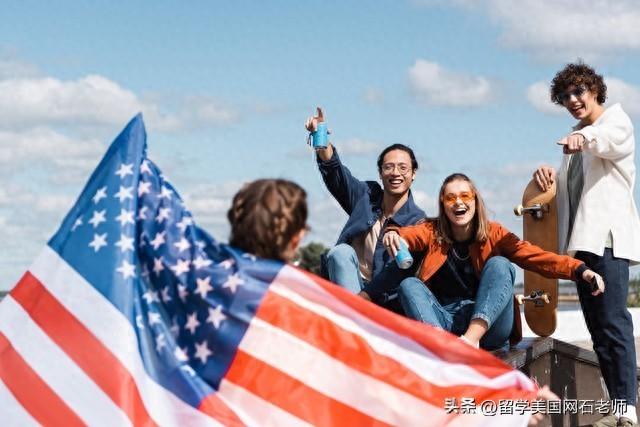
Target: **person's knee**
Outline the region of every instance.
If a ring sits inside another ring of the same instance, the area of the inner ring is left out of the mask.
[[[335,246],[329,250],[326,256],[327,262],[331,265],[343,265],[347,263],[351,264],[357,259],[354,248],[349,245],[344,243]]]
[[[491,270],[495,272],[499,272],[509,277],[510,277],[512,283],[515,279],[515,275],[516,273],[515,268],[511,262],[506,258],[502,256],[495,256],[488,259],[484,267],[484,270]]]
[[[414,277],[410,277],[401,281],[397,290],[399,297],[405,297],[409,295],[415,294],[417,292],[422,292],[426,290],[423,282]]]

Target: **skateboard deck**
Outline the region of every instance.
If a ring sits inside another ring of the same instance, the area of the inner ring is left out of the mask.
[[[545,192],[541,191],[533,178],[525,188],[522,199],[522,204],[513,209],[517,215],[523,216],[523,239],[548,251],[558,253],[558,233],[556,195],[556,188],[555,183]],[[556,314],[558,302],[558,280],[545,278],[536,273],[524,270],[524,295],[517,298],[520,303],[524,305],[525,320],[533,332],[540,336],[549,336],[555,331],[557,320]]]

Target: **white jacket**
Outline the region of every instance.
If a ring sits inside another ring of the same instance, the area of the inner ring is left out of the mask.
[[[567,243],[569,212],[567,181],[567,173],[571,155],[564,155],[562,163],[557,175],[557,197],[559,213],[558,225],[560,250],[574,256],[576,251],[585,251],[598,255],[603,255],[609,231],[613,238],[612,245],[614,257],[629,259],[633,264],[640,263],[640,221],[634,199],[633,191],[635,178],[634,152],[635,144],[631,120],[618,103],[605,110],[601,116],[591,125],[583,127],[576,126],[573,133],[578,133],[584,136],[586,140],[583,153],[583,166],[584,186],[574,222],[572,233]]]

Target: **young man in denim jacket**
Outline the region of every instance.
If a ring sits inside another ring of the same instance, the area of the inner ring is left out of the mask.
[[[405,145],[395,144],[385,148],[379,156],[377,163],[378,171],[382,186],[376,181],[362,181],[355,178],[341,161],[334,146],[329,142],[326,147],[316,149],[317,161],[321,175],[328,189],[349,216],[348,220],[341,232],[336,245],[328,253],[325,260],[326,271],[330,280],[354,293],[359,293],[367,283],[379,281],[391,282],[397,284],[414,273],[419,260],[415,260],[412,268],[405,270],[398,269],[394,259],[389,256],[382,244],[382,231],[390,220],[401,226],[412,225],[425,218],[425,214],[414,202],[410,189],[418,168],[418,163],[412,150]],[[318,115],[307,120],[306,127],[310,132],[316,131],[318,123],[324,121],[322,110],[318,107]],[[389,294],[370,295],[377,303],[383,303],[390,298]]]

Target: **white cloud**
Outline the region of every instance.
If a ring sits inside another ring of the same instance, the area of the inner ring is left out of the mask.
[[[365,140],[358,138],[348,138],[335,141],[335,145],[339,151],[340,155],[373,155],[377,156],[382,150],[383,144],[379,142]],[[300,145],[288,152],[287,155],[293,158],[314,158],[313,149],[308,146]]]
[[[358,138],[350,138],[352,139],[341,140],[337,142],[337,147],[338,145],[341,154],[347,154],[366,155],[373,154],[377,155],[381,150],[382,145],[379,143],[365,140]]]
[[[173,131],[213,126],[226,125],[236,122],[241,117],[237,110],[221,102],[205,96],[187,96],[169,102],[163,109],[154,101],[141,99],[135,93],[100,75],[89,75],[75,80],[61,80],[50,77],[28,78],[12,78],[0,80],[0,115],[3,119],[1,126],[5,128],[16,128],[20,129],[36,126],[72,126],[109,127],[122,124],[139,112],[143,112],[149,128],[161,131]]]
[[[0,57],[0,80],[19,77],[32,77],[39,74],[37,67],[32,64],[10,57]]]
[[[606,105],[611,105],[615,103],[621,103],[628,114],[638,117],[640,116],[640,88],[617,78],[611,77],[605,77],[605,82],[607,86],[607,91],[608,97]],[[565,114],[564,108],[552,103],[549,96],[549,83],[539,81],[529,86],[527,90],[527,98],[531,105],[538,110],[544,113],[553,114]]]
[[[433,196],[424,191],[418,190],[412,190],[412,194],[416,205],[426,212],[428,216],[432,216],[437,215],[438,207],[437,199],[437,195],[435,193]]]
[[[544,82],[536,82],[528,87],[526,95],[527,99],[532,106],[543,113],[550,114],[561,114],[564,112],[564,108],[550,101],[549,84]]]
[[[634,0],[607,1],[603,0],[583,0],[579,2],[572,0],[523,0],[516,2],[509,0],[410,0],[415,5],[435,8],[442,7],[457,7],[468,13],[486,13],[501,30],[500,41],[506,46],[527,51],[539,59],[555,61],[571,61],[579,57],[589,61],[605,56],[614,56],[625,50],[640,50],[640,3]]]
[[[409,83],[415,95],[421,100],[430,105],[458,107],[481,106],[491,101],[492,85],[487,78],[475,76],[447,69],[436,63],[419,58],[408,71]]]
[[[224,183],[212,184],[202,184],[195,187],[186,192],[183,196],[186,207],[192,212],[197,224],[209,232],[217,239],[221,241],[227,241],[229,230],[229,226],[227,218],[227,212],[231,205],[232,198],[242,186],[245,183],[237,181],[229,181]]]
[[[613,103],[620,102],[627,113],[633,116],[640,117],[640,89],[638,86],[632,85],[620,79],[609,77],[611,78],[605,78],[605,82],[607,86],[607,91],[608,97],[607,104],[612,105]]]
[[[584,0],[578,3],[572,0],[523,0],[515,4],[509,0],[489,0],[485,9],[490,15],[503,29],[500,39],[507,46],[525,49],[544,59],[559,59],[572,60],[579,56],[589,61],[601,55],[614,54],[617,50],[640,49],[640,3],[630,0],[622,0],[613,2],[598,0]]]
[[[161,129],[171,129],[179,125],[175,119],[169,116],[160,114],[158,106],[144,103],[131,91],[123,88],[118,84],[100,75],[89,75],[80,79],[65,81],[50,77],[34,78],[13,78],[0,81],[0,115],[3,119],[2,126],[6,128],[23,128],[33,126],[57,125],[76,126],[80,125],[101,126],[121,125],[141,110],[150,124]]]
[[[31,163],[41,161],[45,162],[50,166],[57,166],[63,168],[88,166],[95,164],[104,151],[103,145],[94,139],[78,139],[67,136],[48,128],[35,128],[22,131],[6,131],[0,130],[0,147],[4,147],[0,152],[0,167],[5,171],[13,167],[23,168]]]
[[[363,96],[364,101],[369,104],[376,105],[381,104],[384,100],[384,92],[377,88],[370,87],[365,90]]]

